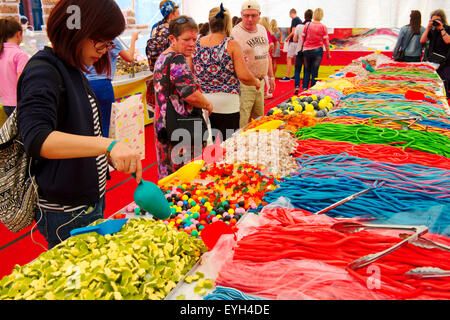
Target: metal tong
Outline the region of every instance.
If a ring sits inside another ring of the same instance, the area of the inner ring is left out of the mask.
[[[450,246],[445,245],[431,240],[424,238],[420,237],[415,240],[410,242],[412,244],[418,247],[419,247],[427,249],[438,249],[445,250],[450,252]],[[411,235],[407,234],[399,234],[400,238],[405,239],[409,237]]]
[[[366,224],[362,224],[354,222],[339,222],[330,227],[337,231],[345,233],[351,233],[361,231],[367,229],[386,229],[407,230],[414,231],[415,233],[397,244],[383,251],[374,254],[370,254],[357,259],[349,264],[348,267],[354,270],[360,269],[385,256],[400,248],[409,242],[416,240],[420,236],[426,233],[429,229],[425,226],[414,226],[392,225],[384,225]]]
[[[421,268],[416,268],[409,271],[405,273],[406,278],[421,280],[419,279],[433,278],[450,277],[450,271],[446,270],[443,270],[439,268],[431,267],[419,267]]]
[[[315,213],[317,215],[322,214],[331,210],[354,199],[371,191],[377,187],[372,187],[367,189],[366,189],[347,197],[325,208]]]

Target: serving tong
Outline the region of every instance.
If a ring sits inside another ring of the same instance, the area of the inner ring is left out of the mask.
[[[350,263],[348,267],[354,270],[362,268],[385,256],[402,247],[408,243],[413,241],[419,238],[423,234],[427,233],[428,229],[426,226],[417,226],[395,225],[384,225],[368,224],[364,224],[353,222],[338,222],[331,226],[331,228],[337,231],[344,233],[352,233],[357,232],[368,229],[386,229],[403,230],[414,231],[414,233],[395,245],[383,251],[376,253],[367,255],[357,259]]]

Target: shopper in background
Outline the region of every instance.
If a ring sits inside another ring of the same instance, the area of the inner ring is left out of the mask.
[[[296,96],[299,92],[300,84],[300,76],[303,64],[303,42],[302,37],[304,29],[304,26],[312,20],[313,12],[310,8],[304,12],[304,19],[305,19],[303,23],[298,25],[297,26],[294,32],[294,42],[297,42],[296,54],[295,59],[295,71],[294,75],[295,83],[295,89],[294,93]]]
[[[218,130],[221,134],[220,141],[224,141],[228,137],[227,130],[232,133],[239,129],[240,121],[240,81],[248,86],[255,86],[258,90],[261,82],[250,73],[244,60],[243,53],[238,43],[230,38],[231,28],[232,30],[230,14],[229,10],[222,6],[211,9],[209,14],[210,34],[200,39],[196,45],[193,57],[193,68],[195,77],[198,79],[205,97],[209,101],[213,104],[213,113],[210,115],[211,127]]]
[[[269,55],[269,42],[265,28],[258,24],[261,12],[259,4],[253,0],[248,0],[243,3],[241,7],[241,12],[242,22],[235,26],[231,31],[232,38],[238,42],[243,51],[245,60],[248,68],[255,77],[261,81],[261,85],[259,90],[253,86],[247,86],[241,82],[240,111],[240,129],[249,123],[251,119],[256,119],[264,115],[264,77],[268,74],[270,87],[269,92],[271,95],[275,89],[275,80],[273,72],[272,62]]]
[[[450,28],[447,23],[446,15],[442,8],[431,12],[431,18],[428,25],[421,38],[420,42],[424,44],[429,40],[429,48],[424,56],[424,60],[436,63],[440,65],[437,72],[444,82],[448,100],[450,97]]]
[[[320,22],[323,18],[324,13],[322,8],[316,8],[313,13],[313,21],[305,25],[304,31],[302,37],[303,45],[304,69],[303,86],[303,91],[307,90],[309,86],[313,87],[316,83],[316,79],[318,75],[319,68],[323,57],[323,47],[325,46],[327,53],[327,58],[331,59],[329,39],[327,27]]]
[[[110,74],[105,73],[101,74],[97,73],[94,66],[87,66],[85,74],[91,85],[98,100],[100,107],[102,128],[104,137],[109,137],[111,112],[112,104],[115,100],[114,90],[112,83],[116,69],[118,56],[130,63],[134,61],[135,45],[139,35],[139,32],[132,32],[130,46],[128,50],[124,48],[124,47],[118,38],[114,39],[113,46],[108,52],[111,65],[111,70]]]
[[[269,58],[272,62],[273,61],[273,57],[275,42],[277,41],[272,32],[270,28],[270,21],[268,17],[262,17],[259,23],[266,29],[269,42]],[[270,86],[268,77],[267,74],[264,78],[265,84],[265,92],[264,99],[273,99],[273,94],[269,93],[270,89]],[[273,69],[273,64],[272,67]]]
[[[17,100],[16,91],[17,81],[29,58],[25,52],[21,50],[19,46],[23,39],[23,31],[19,22],[14,19],[10,18],[8,19],[0,19],[0,77],[1,81],[0,90],[0,95],[4,111],[8,117],[13,113],[17,105]]]
[[[280,58],[281,54],[281,50],[282,34],[275,19],[270,20],[270,28],[274,37],[277,40],[274,44],[274,52],[272,61],[273,71],[274,77],[276,74],[279,57]]]
[[[297,16],[297,12],[294,8],[290,10],[290,16],[292,20],[291,22],[291,26],[289,29],[289,33],[286,39],[285,38],[285,43],[288,42],[287,59],[287,63],[286,76],[283,78],[279,80],[285,82],[292,80],[291,75],[290,77],[293,59],[295,56],[295,52],[297,45],[294,41],[293,37],[296,26],[302,23],[301,19]]]
[[[170,21],[169,26],[169,37],[171,45],[168,49],[161,53],[156,62],[154,71],[156,103],[154,118],[154,127],[156,140],[155,144],[158,163],[158,173],[159,179],[166,177],[182,167],[185,163],[175,163],[174,156],[179,156],[179,153],[174,149],[178,142],[173,142],[166,129],[166,114],[169,102],[178,114],[187,115],[192,113],[194,108],[205,109],[211,114],[213,110],[213,106],[202,94],[188,63],[187,58],[192,56],[194,51],[198,33],[198,26],[192,18],[185,16],[181,16]],[[190,157],[181,156],[180,158],[185,158],[194,159],[201,154],[201,150],[197,150],[197,146],[192,145],[190,149]],[[184,149],[178,151],[185,155],[188,151]]]
[[[208,22],[204,23],[202,25],[199,29],[199,38],[206,36],[210,31],[210,26]]]
[[[425,30],[425,28],[421,26],[421,15],[420,11],[412,10],[410,16],[410,21],[409,25],[403,26],[400,30],[398,39],[394,49],[395,53],[399,47],[404,48],[405,52],[404,62],[420,62],[422,58],[422,45],[420,42],[421,36]]]
[[[49,249],[69,237],[72,229],[86,226],[104,216],[106,180],[109,161],[119,171],[136,174],[136,182],[140,182],[142,174],[142,167],[139,155],[122,143],[103,137],[99,120],[100,115],[98,102],[90,85],[83,73],[88,65],[93,65],[99,74],[110,71],[110,65],[108,51],[113,45],[113,40],[125,30],[125,21],[121,10],[114,0],[60,0],[50,14],[47,24],[47,35],[53,47],[46,47],[33,56],[20,77],[17,88],[18,96],[17,116],[19,131],[26,153],[37,161],[37,165],[32,167],[39,194],[35,218],[40,232],[47,239]],[[67,22],[70,17],[69,6],[77,5],[82,15],[81,28],[70,28]]]
[[[149,69],[153,73],[155,63],[160,54],[170,46],[169,37],[169,21],[179,16],[179,8],[173,1],[167,0],[160,1],[160,11],[163,19],[154,25],[152,29],[150,38],[147,42],[146,51],[146,55],[148,59]],[[154,81],[153,78],[146,82],[147,89],[146,92],[147,112],[153,113],[156,104],[155,97]]]

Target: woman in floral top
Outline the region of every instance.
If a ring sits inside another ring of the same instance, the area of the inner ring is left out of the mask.
[[[156,62],[154,72],[155,92],[156,104],[154,118],[154,124],[156,141],[155,142],[158,164],[158,171],[159,179],[166,177],[201,154],[201,146],[196,146],[199,150],[195,150],[193,145],[188,148],[180,143],[172,141],[167,132],[166,127],[166,122],[167,100],[170,99],[172,105],[177,113],[185,115],[191,114],[194,108],[206,109],[210,115],[214,106],[200,93],[199,88],[192,73],[187,60],[192,55],[197,38],[198,28],[193,19],[186,16],[182,16],[171,21],[169,25],[169,38],[172,45],[160,55]]]

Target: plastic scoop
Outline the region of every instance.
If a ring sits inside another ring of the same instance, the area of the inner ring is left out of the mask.
[[[433,103],[437,103],[437,101],[433,99],[426,97],[424,93],[412,90],[408,90],[405,94],[405,98],[409,100],[414,100],[425,101]]]
[[[367,62],[364,60],[362,60],[363,66],[366,70],[370,72],[374,72],[375,71],[371,65]]]
[[[186,183],[192,181],[197,175],[206,162],[202,160],[195,160],[185,165],[181,168],[172,174],[158,181],[158,185],[162,187],[169,185],[172,183],[177,182]]]
[[[285,122],[281,120],[273,120],[264,123],[260,125],[259,126],[249,130],[241,132],[241,135],[245,135],[252,132],[260,130],[267,130],[267,132],[277,129]]]
[[[213,249],[215,245],[222,235],[227,234],[235,234],[235,233],[231,227],[224,222],[222,221],[216,221],[204,227],[201,231],[201,238],[210,251],[211,250]]]
[[[113,234],[119,232],[123,226],[128,220],[129,219],[116,219],[112,220],[108,220],[99,224],[94,226],[90,226],[76,229],[70,231],[70,235],[73,236],[79,235],[92,232],[95,232],[99,234],[104,236],[108,234]]]
[[[169,218],[171,213],[170,206],[165,196],[159,187],[155,184],[149,181],[146,181],[142,178],[141,181],[137,187],[134,193],[134,200],[137,205],[142,209],[146,211],[156,218],[164,220]],[[135,177],[135,173],[131,175]]]

